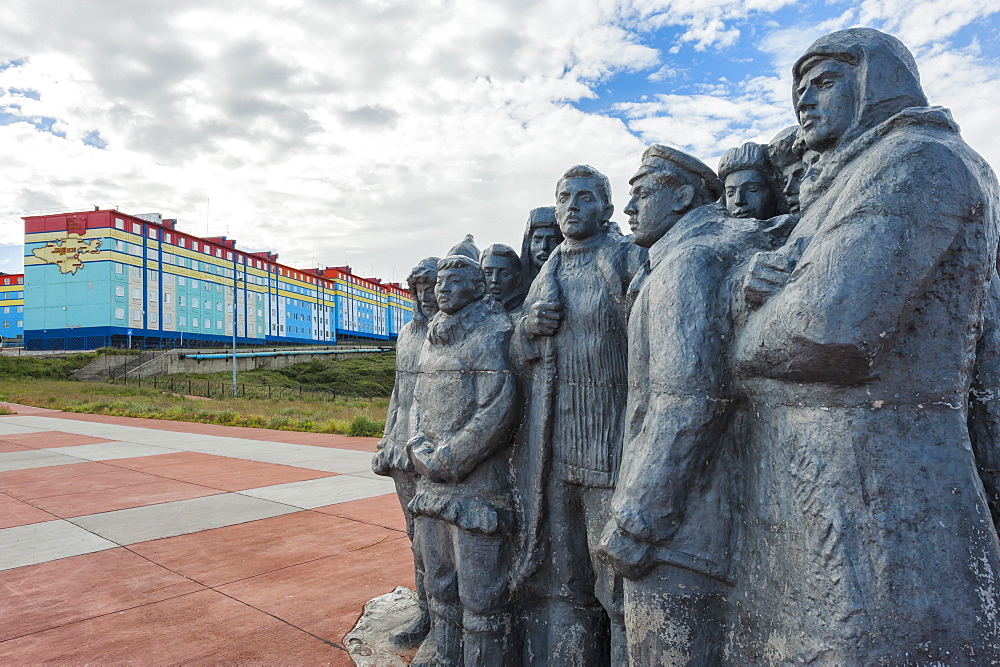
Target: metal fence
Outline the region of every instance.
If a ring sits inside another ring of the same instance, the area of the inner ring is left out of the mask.
[[[168,377],[152,377],[142,378],[141,376],[109,373],[108,382],[112,384],[140,387],[163,391],[179,395],[219,399],[234,398],[233,384],[229,382],[214,381],[197,379]],[[357,398],[339,395],[321,387],[306,385],[289,386],[243,383],[237,383],[235,397],[251,399],[305,399],[331,401],[341,398]]]

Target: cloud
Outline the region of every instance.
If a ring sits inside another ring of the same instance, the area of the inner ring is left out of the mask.
[[[476,2],[382,0],[330,3],[319,0],[115,1],[8,0],[0,8],[0,76],[0,107],[10,122],[1,126],[0,243],[17,243],[22,232],[19,216],[32,212],[115,205],[132,213],[160,211],[193,233],[228,234],[244,247],[276,250],[285,262],[347,264],[399,279],[418,257],[440,253],[472,231],[481,245],[499,241],[516,247],[529,209],[552,202],[555,181],[569,165],[588,162],[609,175],[620,212],[627,184],[645,144],[655,141],[681,146],[708,160],[743,140],[765,140],[791,121],[787,68],[818,34],[868,19],[912,35],[931,97],[953,106],[974,147],[1000,153],[989,131],[992,84],[998,77],[983,56],[944,44],[959,31],[989,13],[964,1],[918,3],[936,17],[929,27],[910,20],[903,3],[834,4],[835,13],[820,17],[792,12],[801,25],[764,23],[791,0],[499,0]],[[697,59],[714,54],[762,63],[760,72],[720,80],[703,78]],[[628,76],[655,83],[629,99],[604,102],[605,90]],[[597,102],[611,113],[582,112],[586,100]],[[683,85],[689,94],[663,88]]]

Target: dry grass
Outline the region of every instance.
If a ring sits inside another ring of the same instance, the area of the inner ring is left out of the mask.
[[[389,399],[381,398],[339,398],[335,400],[253,399],[232,398],[218,399],[189,398],[155,390],[128,386],[56,380],[31,380],[3,378],[0,382],[0,401],[81,413],[137,417],[298,431],[375,436],[382,434]]]

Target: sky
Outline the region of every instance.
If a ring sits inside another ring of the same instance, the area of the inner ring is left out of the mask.
[[[883,0],[804,2],[782,0],[331,0],[3,0],[0,20],[0,271],[20,271],[22,216],[110,207],[132,214],[160,212],[190,234],[230,237],[244,250],[275,250],[283,263],[302,268],[349,264],[359,274],[400,282],[422,257],[443,254],[470,232],[480,247],[503,242],[518,249],[529,210],[553,204],[557,178],[573,164],[591,164],[611,178],[617,221],[624,224],[627,184],[646,145],[659,142],[686,150],[714,167],[725,150],[746,141],[765,142],[791,123],[790,67],[816,37],[845,27],[868,26],[895,34],[914,51],[930,103],[951,108],[968,143],[996,167],[1000,165],[996,102],[1000,97],[1000,3],[977,0]]]

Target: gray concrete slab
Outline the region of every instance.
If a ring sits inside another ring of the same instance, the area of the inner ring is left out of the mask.
[[[0,472],[4,472],[73,464],[87,462],[83,459],[64,455],[48,451],[34,450],[31,454],[27,452],[10,452],[0,454]],[[4,459],[8,455],[18,455]]]
[[[0,530],[0,570],[6,570],[68,557],[114,548],[119,546],[113,542],[96,535],[67,521],[57,520],[9,528]]]
[[[162,454],[175,453],[179,450],[129,442],[111,442],[38,450],[41,451],[58,453],[90,461],[101,461],[114,459],[138,457]]]
[[[344,450],[337,450],[336,454],[331,453],[319,458],[308,460],[301,460],[288,464],[300,467],[321,471],[334,472],[342,474],[371,473],[371,464],[373,453]]]
[[[124,545],[202,531],[281,515],[297,511],[297,507],[256,497],[230,493],[83,516],[71,519],[73,523],[115,542]]]
[[[34,427],[21,425],[17,423],[9,422],[5,420],[15,418],[17,417],[4,417],[0,419],[0,438],[4,435],[15,435],[27,433],[33,433],[44,429],[39,429]]]
[[[239,494],[275,501],[300,508],[307,509],[367,498],[395,492],[393,481],[386,479],[374,480],[356,476],[340,475],[339,476],[275,485],[240,491]]]

